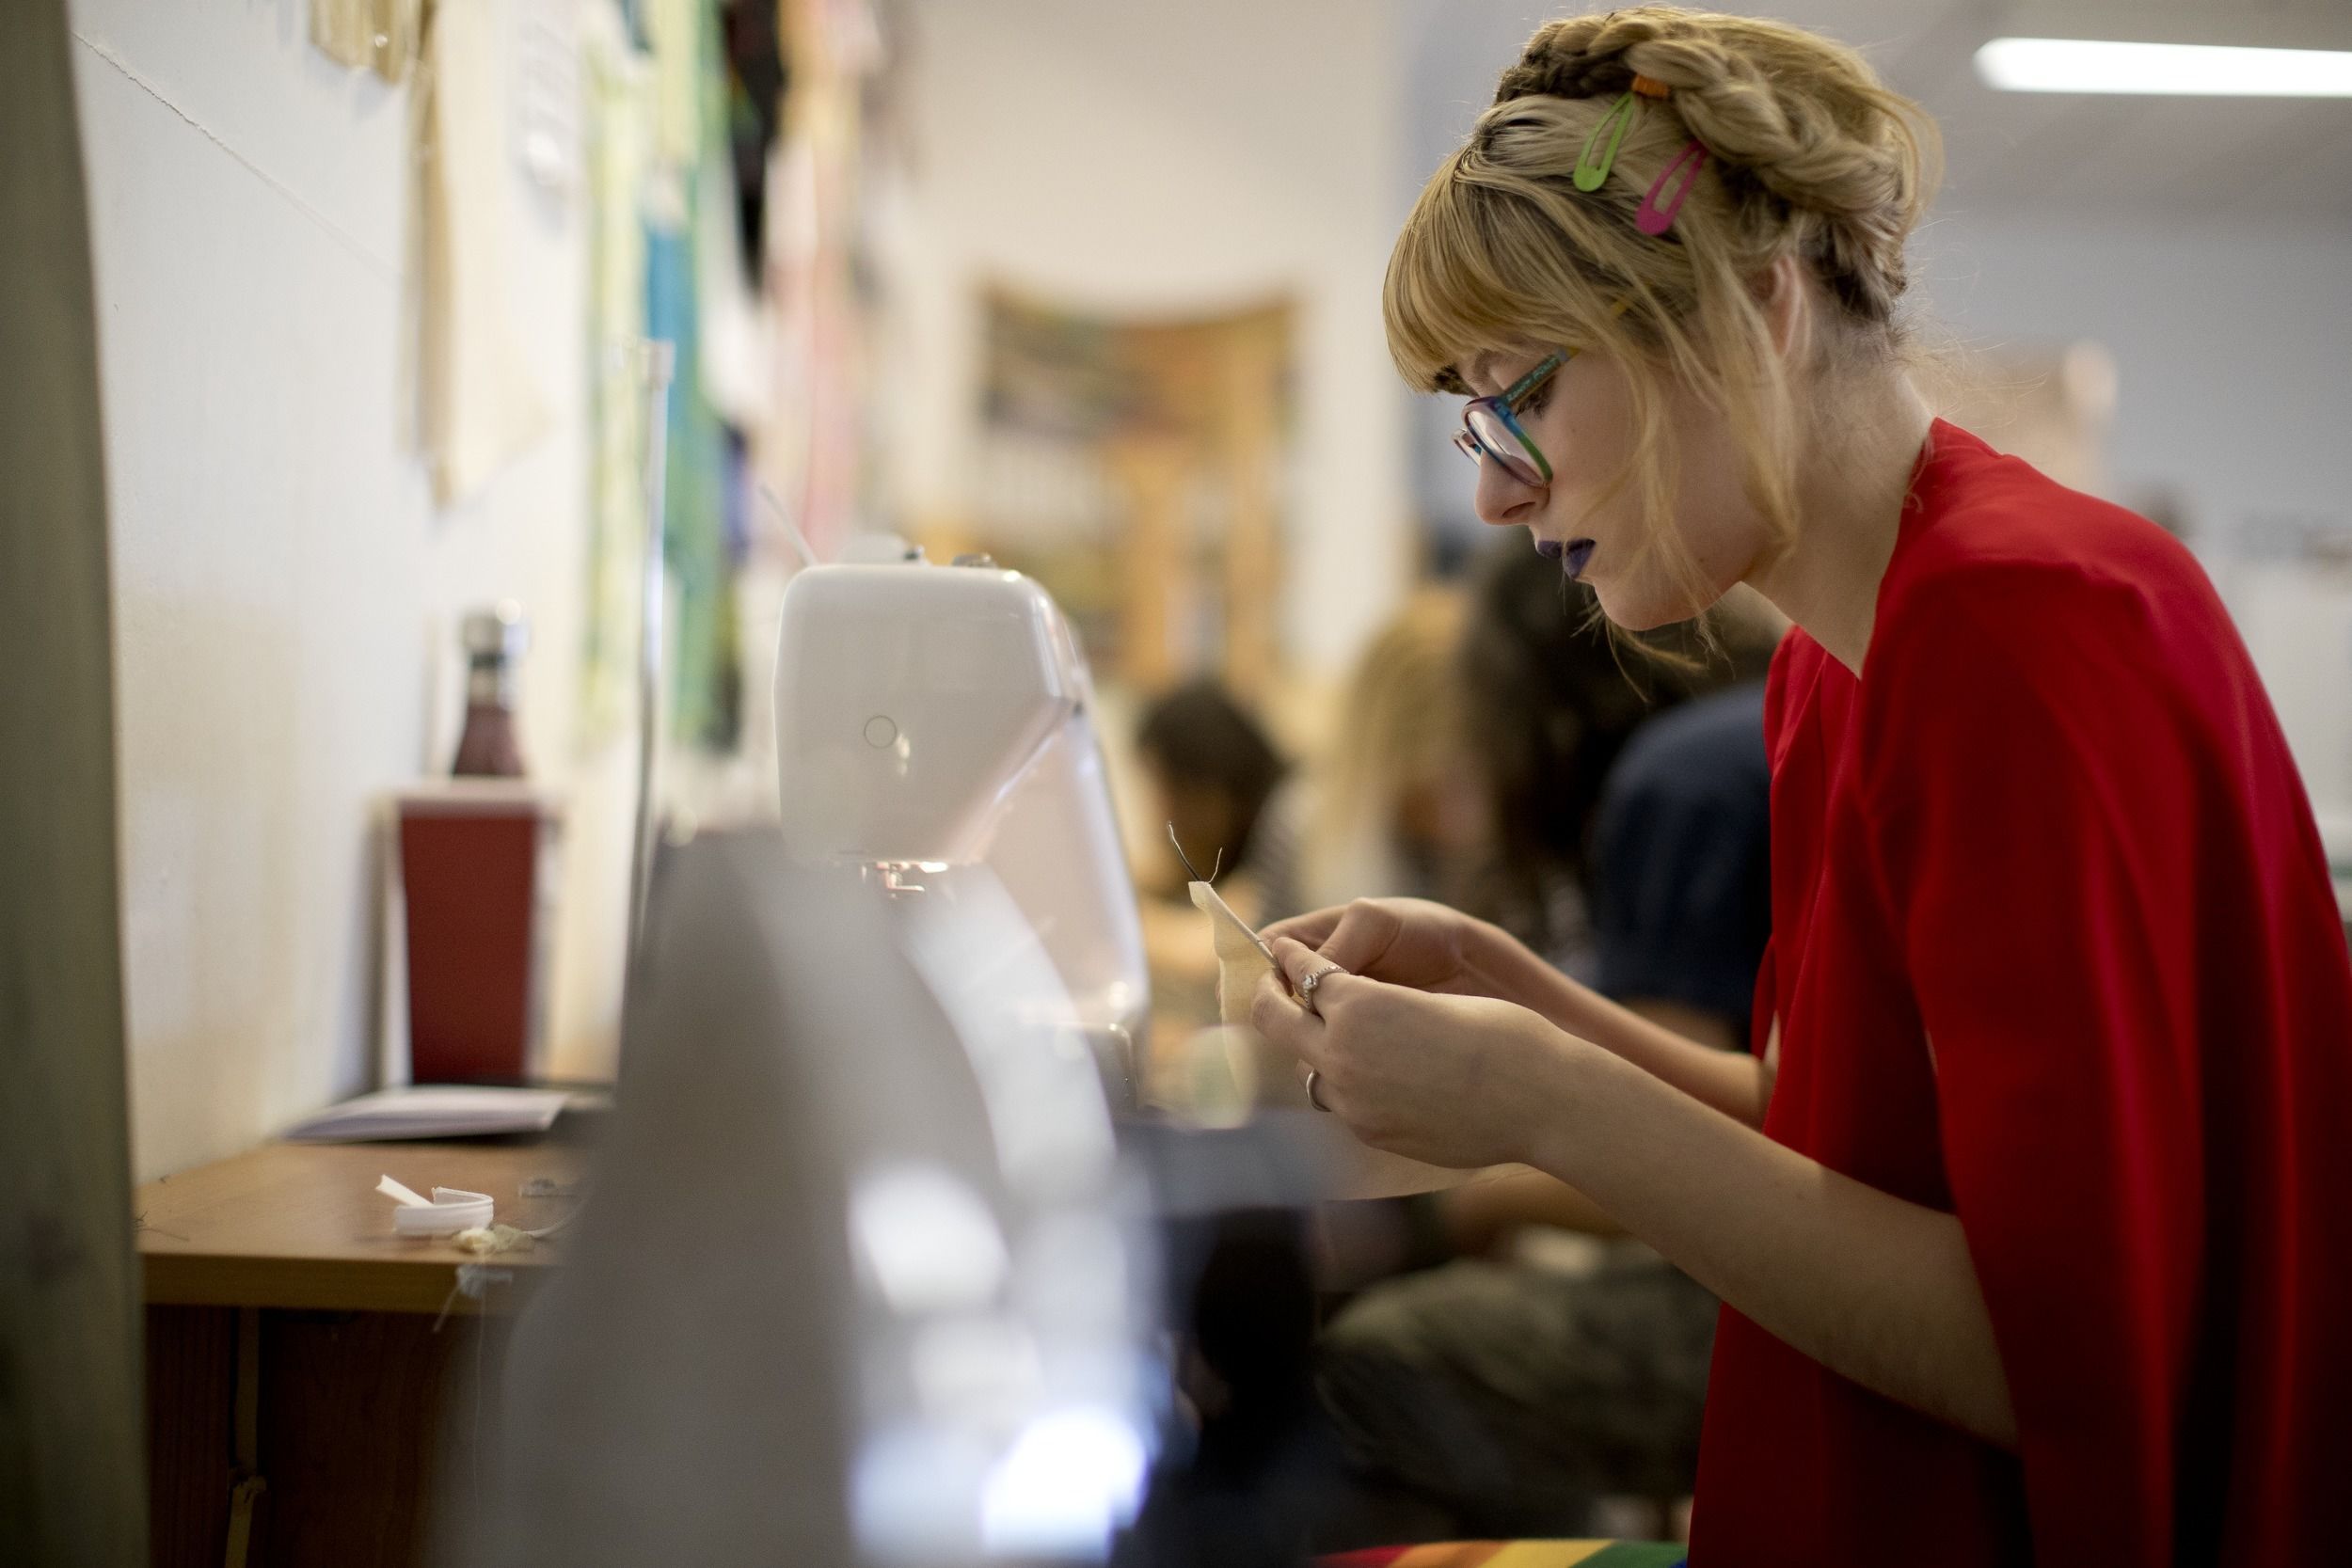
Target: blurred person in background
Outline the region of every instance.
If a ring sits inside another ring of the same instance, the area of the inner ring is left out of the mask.
[[[1146,783],[1150,834],[1158,851],[1138,879],[1147,958],[1152,988],[1155,1040],[1177,1040],[1216,1022],[1216,959],[1185,891],[1186,874],[1165,829],[1172,828],[1177,841],[1245,921],[1264,919],[1265,809],[1292,769],[1260,722],[1218,679],[1202,675],[1173,689],[1151,704],[1138,722],[1135,750]],[[1177,1053],[1157,1052],[1154,1069],[1175,1061]]]
[[[1763,746],[1760,677],[1777,628],[1730,621],[1720,652],[1658,662],[1619,650],[1595,623],[1590,591],[1565,582],[1556,562],[1504,542],[1478,562],[1458,668],[1462,729],[1486,809],[1486,857],[1465,909],[1486,915],[1546,959],[1630,1007],[1725,1050],[1746,1043],[1748,1005],[1769,928],[1769,776]],[[1389,1500],[1372,1517],[1430,1537],[1574,1536],[1591,1533],[1596,1497],[1636,1497],[1663,1512],[1692,1489],[1715,1299],[1553,1177],[1532,1173],[1402,1201],[1382,1217],[1359,1206],[1333,1206],[1327,1217],[1338,1248],[1401,1248],[1406,1264],[1460,1259],[1374,1286],[1335,1317],[1318,1347],[1318,1382],[1359,1476]],[[1395,1506],[1400,1492],[1423,1502],[1418,1518]]]
[[[1455,676],[1466,607],[1458,589],[1434,584],[1418,590],[1371,641],[1347,678],[1315,763],[1277,797],[1270,807],[1263,863],[1263,918],[1276,920],[1348,896],[1380,895],[1458,896],[1478,848],[1479,808],[1473,777],[1465,766]]]
[[[1781,626],[1764,608],[1745,604],[1642,646],[1624,645],[1607,635],[1589,588],[1564,580],[1556,563],[1512,542],[1499,542],[1472,569],[1470,608],[1456,662],[1460,739],[1479,800],[1479,860],[1462,906],[1498,924],[1566,973],[1592,982],[1611,961],[1623,965],[1626,927],[1596,927],[1595,905],[1609,898],[1630,916],[1631,890],[1614,885],[1607,849],[1634,864],[1645,860],[1648,846],[1626,843],[1625,832],[1649,826],[1646,816],[1604,835],[1602,803],[1629,744],[1670,709],[1736,686],[1756,695]],[[1672,995],[1687,983],[1677,975],[1661,983]],[[1613,994],[1629,995],[1629,988],[1602,983]],[[1728,725],[1735,739],[1744,732],[1735,717]],[[1760,718],[1753,749],[1760,766]]]
[[[2274,1563],[2341,1556],[2340,1457],[2352,1448],[2352,1220],[2340,1198],[2352,1185],[2352,972],[2308,798],[2249,656],[2195,559],[2151,522],[2066,488],[1931,414],[1906,370],[1898,306],[1933,179],[1934,125],[1849,48],[1775,22],[1643,5],[1539,28],[1461,149],[1431,177],[1393,251],[1384,297],[1391,353],[1414,388],[1470,395],[1463,434],[1485,521],[1524,529],[1629,632],[1691,619],[1745,582],[1791,619],[1764,702],[1772,781],[1772,935],[1758,984],[1754,1053],[1714,1051],[1567,979],[1498,927],[1425,900],[1371,900],[1318,911],[1269,932],[1279,964],[1252,1006],[1258,1032],[1300,1059],[1303,1098],[1380,1148],[1457,1168],[1517,1161],[1562,1180],[1724,1298],[1705,1406],[1692,1563]]]
[[[1137,728],[1136,750],[1151,789],[1154,823],[1165,821],[1205,870],[1221,859],[1216,879],[1223,891],[1225,875],[1249,876],[1259,869],[1254,848],[1262,815],[1290,768],[1258,720],[1216,679],[1201,676],[1180,686],[1155,701],[1145,712]],[[1161,863],[1159,880],[1181,894],[1181,866],[1172,856]]]

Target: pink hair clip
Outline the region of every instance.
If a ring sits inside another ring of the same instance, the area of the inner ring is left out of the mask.
[[[1637,211],[1635,221],[1638,231],[1650,236],[1664,235],[1672,226],[1708,157],[1707,148],[1693,137],[1653,182]],[[1668,198],[1661,204],[1661,194],[1679,171],[1682,176]]]

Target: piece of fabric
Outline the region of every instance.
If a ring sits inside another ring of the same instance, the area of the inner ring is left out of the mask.
[[[429,8],[423,22],[427,68],[419,77],[415,120],[420,248],[417,439],[431,467],[436,502],[449,506],[475,492],[499,469],[538,442],[553,425],[550,408],[511,325],[513,283],[504,231],[510,166],[508,115],[493,10],[480,4],[439,4]]]
[[[644,356],[646,335],[646,230],[641,198],[647,172],[651,119],[649,65],[628,40],[614,11],[599,6],[583,11],[581,61],[589,286],[589,499],[588,594],[578,725],[584,749],[622,734],[635,712],[635,656],[643,610],[646,512]]]
[[[646,201],[645,315],[647,337],[673,344],[675,359],[666,406],[664,560],[671,608],[666,721],[674,739],[721,753],[737,747],[742,721],[742,662],[736,590],[741,561],[739,537],[730,536],[728,434],[710,398],[705,361],[705,248],[715,244],[726,267],[738,265],[735,240],[709,234],[700,217],[707,167],[724,173],[732,157],[724,128],[724,79],[714,8],[660,0],[645,12],[652,52],[654,198]],[[681,119],[681,94],[691,118]]]
[[[1597,989],[1613,998],[1674,1002],[1733,1019],[1744,1040],[1757,972],[1771,930],[1770,773],[1763,739],[1764,686],[1759,682],[1735,687],[1662,713],[1637,728],[1606,779],[1593,833],[1594,892],[1590,913],[1597,958]]]
[[[2339,1549],[2342,1466],[2352,1454],[2352,974],[2311,811],[2278,723],[2225,610],[2191,556],[2150,522],[2062,487],[1939,421],[1883,580],[1864,679],[1795,633],[1776,659],[1766,713],[1773,775],[1773,939],[1756,1003],[1756,1038],[1778,1018],[1782,1055],[1765,1132],[1836,1170],[1960,1218],[1985,1293],[2021,1431],[2013,1457],[1839,1378],[1727,1308],[1719,1330],[1697,1493],[1693,1561],[1699,1564],[2276,1563],[2328,1560]]]
[[[417,51],[423,0],[310,0],[310,34],[312,44],[336,63],[351,69],[373,68],[383,82],[397,84],[405,79]]]
[[[725,530],[725,435],[702,388],[701,346],[692,230],[647,225],[645,271],[647,336],[673,344],[676,356],[667,396],[663,556],[672,616],[667,627],[669,670],[664,698],[668,734],[681,743],[723,752],[733,744],[739,721],[739,665],[734,616],[733,568]]]
[[[372,38],[374,8],[372,0],[310,0],[310,36],[312,45],[338,64],[350,69],[360,69],[372,64],[374,53]]]

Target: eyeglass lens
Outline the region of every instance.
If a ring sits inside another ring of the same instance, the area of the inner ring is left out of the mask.
[[[1499,461],[1513,477],[1527,484],[1542,483],[1543,476],[1532,451],[1493,404],[1483,401],[1473,404],[1466,411],[1466,424],[1476,448]],[[1476,456],[1470,446],[1456,442]]]

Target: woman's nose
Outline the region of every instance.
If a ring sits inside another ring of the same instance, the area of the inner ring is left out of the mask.
[[[1527,523],[1540,504],[1543,489],[1516,478],[1501,462],[1483,457],[1478,464],[1478,476],[1473,507],[1482,521],[1494,526],[1516,526]]]

